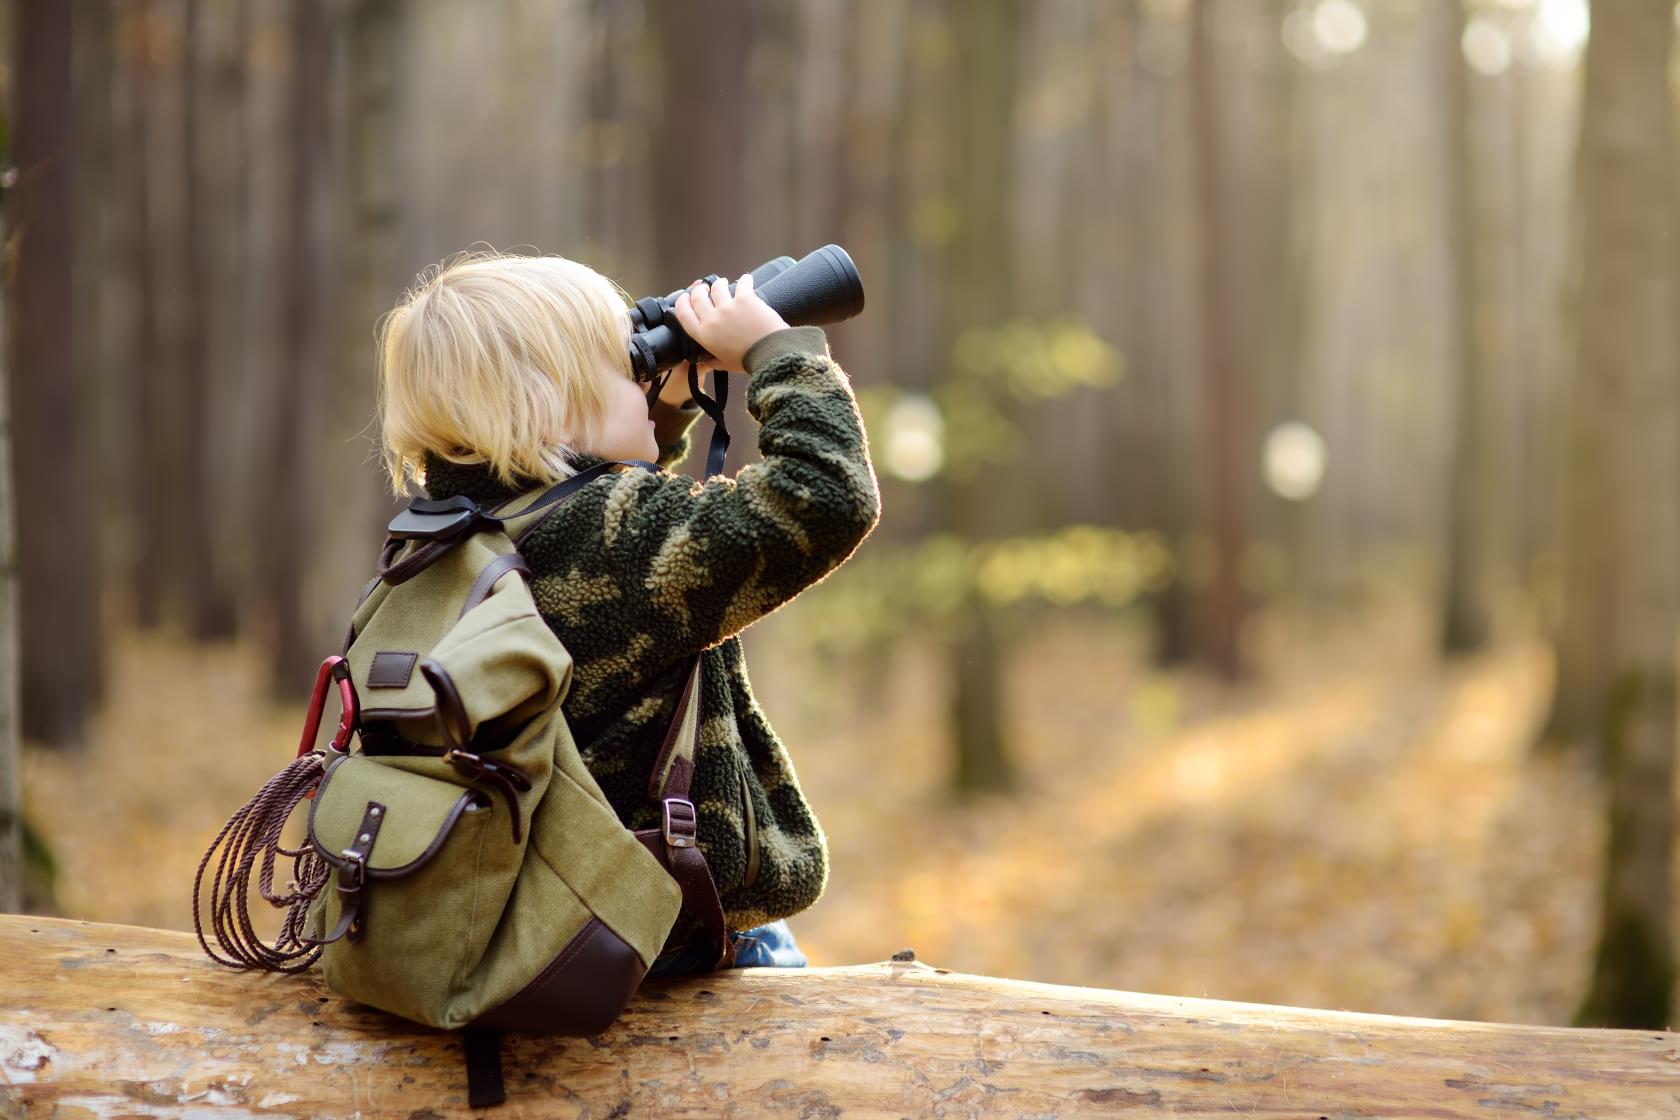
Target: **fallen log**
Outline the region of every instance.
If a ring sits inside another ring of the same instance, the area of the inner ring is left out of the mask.
[[[1112,1115],[1347,1117],[1680,1117],[1680,1036],[1657,1032],[1581,1030],[1405,1018],[1072,988],[956,974],[915,962],[792,971],[758,969],[648,984],[611,1031],[588,1040],[512,1036],[505,1044],[508,1102],[491,1115],[605,1117],[1075,1116]],[[425,1120],[465,1110],[465,1076],[459,1040],[331,996],[315,978],[241,974],[209,963],[188,934],[32,917],[0,916],[0,1116],[401,1116]]]

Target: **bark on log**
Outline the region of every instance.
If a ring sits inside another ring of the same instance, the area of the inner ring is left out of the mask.
[[[509,1098],[495,1116],[1053,1116],[1114,1115],[1344,1117],[1680,1117],[1680,1037],[1668,1033],[1519,1026],[1379,1016],[1073,988],[960,975],[912,962],[798,971],[752,970],[648,984],[611,1031],[589,1040],[510,1036],[504,1047]],[[189,934],[41,918],[0,916],[0,1116],[439,1116],[466,1110],[460,1041],[332,996],[312,977],[252,976],[207,962]]]

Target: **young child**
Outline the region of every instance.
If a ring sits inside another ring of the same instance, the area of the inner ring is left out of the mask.
[[[849,377],[831,357],[821,328],[789,326],[755,293],[749,274],[736,285],[697,283],[679,298],[674,312],[691,338],[716,358],[709,368],[747,372],[746,407],[759,425],[760,462],[699,484],[680,474],[622,468],[590,481],[520,543],[537,607],[575,661],[563,709],[586,763],[623,822],[633,829],[658,827],[662,818],[645,787],[695,653],[703,651],[696,769],[690,794],[699,816],[698,839],[720,893],[739,965],[805,964],[782,919],[812,906],[826,885],[826,839],[798,785],[789,756],[752,695],[738,633],[832,571],[852,553],[880,517],[878,489]],[[629,298],[613,282],[580,263],[556,257],[459,256],[423,276],[381,324],[380,366],[383,455],[395,494],[405,496],[417,482],[436,500],[464,493],[486,507],[608,460],[650,459],[668,468],[687,455],[689,429],[701,412],[689,395],[685,364],[675,370],[651,410],[629,364]],[[703,968],[709,963],[698,924],[685,912],[651,972],[660,975]]]

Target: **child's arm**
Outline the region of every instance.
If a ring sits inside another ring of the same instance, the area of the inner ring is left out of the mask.
[[[847,375],[829,355],[823,330],[815,326],[779,329],[757,340],[741,359],[750,379],[746,391],[747,409],[759,423],[760,462],[745,466],[735,478],[717,477],[701,484],[682,476],[628,472],[615,476],[596,515],[604,531],[599,572],[610,573],[619,593],[597,600],[619,633],[638,635],[632,657],[677,658],[721,641],[794,597],[846,560],[879,519],[879,495],[863,428]]]

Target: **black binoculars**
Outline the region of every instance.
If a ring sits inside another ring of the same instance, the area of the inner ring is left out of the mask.
[[[864,292],[860,276],[848,253],[838,245],[830,244],[813,251],[797,262],[784,255],[752,269],[754,291],[791,326],[836,323],[859,315],[864,307]],[[633,330],[629,345],[632,371],[636,380],[647,383],[659,381],[663,372],[679,364],[711,357],[688,336],[672,311],[676,300],[686,289],[680,289],[664,297],[643,297],[629,312]],[[719,278],[715,275],[702,278],[711,283]]]

